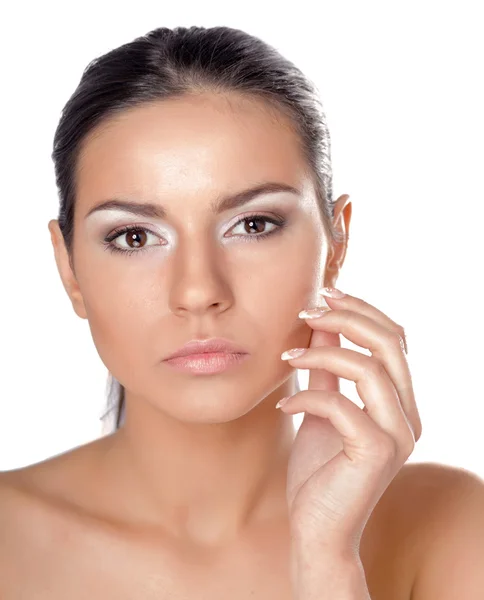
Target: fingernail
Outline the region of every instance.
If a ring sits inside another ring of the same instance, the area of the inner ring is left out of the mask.
[[[318,308],[309,309],[301,311],[298,315],[299,318],[304,319],[311,319],[318,318],[325,314],[329,311],[332,310],[328,307],[316,307]]]
[[[281,359],[283,360],[287,360],[293,358],[297,358],[301,356],[306,352],[307,348],[293,348],[282,353],[281,355]]]
[[[277,402],[277,403],[275,407],[278,408],[279,408],[285,404],[289,399],[291,397],[285,397],[281,399]]]
[[[321,294],[332,298],[341,298],[345,296],[346,294],[339,290],[335,288],[327,287],[325,287],[319,290],[320,295]]]

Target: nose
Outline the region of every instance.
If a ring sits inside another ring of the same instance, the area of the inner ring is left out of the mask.
[[[218,246],[212,241],[205,238],[191,236],[190,240],[179,246],[173,258],[169,298],[170,308],[173,313],[179,316],[195,315],[200,317],[209,311],[212,315],[224,312],[232,303],[232,297],[229,268],[225,259],[224,248]]]

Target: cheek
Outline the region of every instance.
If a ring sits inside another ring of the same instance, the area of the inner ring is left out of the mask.
[[[319,297],[318,292],[322,284],[322,277],[324,269],[325,248],[320,239],[309,231],[302,235],[294,236],[289,243],[280,245],[276,253],[270,256],[267,260],[259,261],[250,279],[252,283],[250,294],[253,298],[259,298],[262,305],[269,304],[273,308],[294,307],[297,312],[305,308],[311,303],[317,303]]]
[[[321,300],[318,292],[322,285],[322,278],[324,271],[324,247],[316,236],[307,235],[300,238],[298,242],[286,247],[282,246],[270,262],[261,261],[249,279],[251,287],[240,285],[243,290],[248,313],[253,315],[266,335],[278,343],[284,345],[292,341],[307,346],[312,330],[305,321],[299,319],[298,314],[301,310],[318,304]]]
[[[137,276],[132,271],[132,277],[126,269],[122,275],[114,270],[96,269],[91,266],[86,276],[78,278],[83,297],[90,329],[94,343],[103,362],[110,371],[114,372],[145,363],[149,357],[144,356],[147,350],[146,343],[153,323],[156,319],[156,308],[150,311],[149,306],[161,308],[159,298],[156,302],[149,295],[154,293],[153,286],[144,278]]]

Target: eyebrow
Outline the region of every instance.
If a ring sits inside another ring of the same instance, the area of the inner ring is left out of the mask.
[[[301,193],[298,189],[288,184],[277,182],[269,182],[235,193],[216,198],[210,205],[211,209],[214,213],[221,213],[228,210],[242,206],[260,195],[284,192],[287,192],[298,195]],[[92,207],[84,217],[87,218],[94,213],[103,210],[121,210],[139,216],[150,218],[165,219],[168,213],[163,206],[151,203],[141,203],[124,200],[117,198],[112,198]]]

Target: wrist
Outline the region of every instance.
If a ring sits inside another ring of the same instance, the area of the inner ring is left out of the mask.
[[[294,600],[371,600],[362,563],[359,555],[348,553],[341,555],[334,552],[316,553],[303,552],[293,554],[291,565],[291,574]]]

